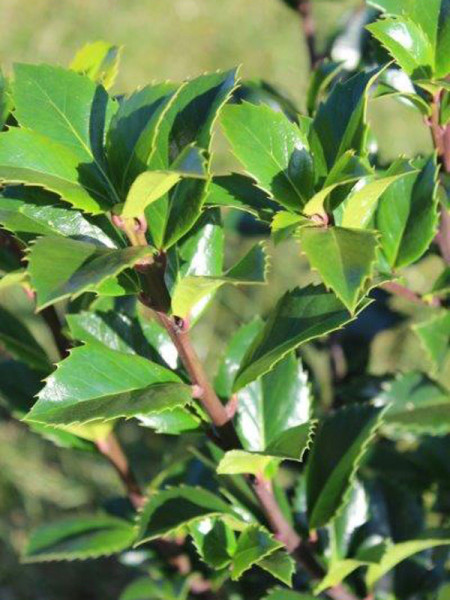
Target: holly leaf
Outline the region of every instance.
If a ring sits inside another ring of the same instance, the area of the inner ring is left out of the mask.
[[[15,104],[15,116],[21,126],[43,136],[69,149],[78,159],[78,166],[84,170],[87,176],[95,182],[112,203],[118,202],[119,198],[108,176],[103,154],[103,143],[105,132],[116,106],[102,86],[98,86],[88,77],[57,66],[45,65],[16,64],[14,71],[13,97]]]
[[[167,170],[187,145],[194,143],[209,156],[211,142],[212,128],[223,106],[228,100],[236,84],[237,70],[203,75],[186,83],[181,88],[161,120],[154,143],[154,148],[147,163],[149,170]],[[158,247],[170,248],[191,229],[199,217],[207,192],[207,182],[200,179],[187,179],[179,182],[171,192],[150,205],[146,212],[147,220],[154,243]]]
[[[257,525],[250,525],[240,534],[232,560],[231,567],[231,579],[237,580],[248,570],[254,565],[258,565],[260,561],[268,557],[278,550],[282,548],[283,544],[277,541],[264,529]]]
[[[69,425],[94,421],[107,421],[121,417],[130,417],[156,413],[186,405],[191,400],[190,387],[182,383],[175,373],[144,358],[109,349],[96,342],[72,349],[69,357],[59,363],[57,370],[47,378],[46,384],[38,396],[38,400],[26,417],[26,422],[37,422],[46,424]]]
[[[378,208],[376,214],[376,227],[380,234],[380,241],[383,252],[391,268],[398,268],[406,266],[419,259],[427,249],[432,241],[437,231],[438,219],[438,202],[436,192],[437,166],[435,158],[431,157],[426,162],[419,173],[410,173],[392,184],[379,200]]]
[[[288,353],[307,341],[317,338],[336,330],[353,319],[338,298],[332,293],[327,292],[323,286],[310,286],[298,288],[284,294],[270,314],[264,327],[258,335],[246,353],[235,379],[234,390],[237,391],[269,371]],[[367,303],[362,303],[360,310],[364,309]]]
[[[292,578],[296,569],[296,563],[285,550],[279,550],[266,557],[258,563],[258,566],[268,572],[287,586],[292,586]]]
[[[41,309],[58,301],[69,297],[74,298],[87,291],[100,293],[113,296],[126,294],[128,290],[116,279],[119,274],[139,261],[152,255],[154,251],[151,247],[130,247],[119,250],[99,247],[93,244],[66,238],[48,236],[38,239],[33,245],[28,255],[28,269],[31,285],[37,294],[37,307]],[[133,285],[133,280],[128,280],[128,288]]]
[[[442,545],[450,545],[450,538],[448,535],[433,539],[431,531],[430,533],[430,539],[425,539],[411,540],[395,544],[389,546],[378,564],[370,564],[366,577],[367,586],[372,589],[375,583],[386,573],[391,570],[402,561],[419,552]]]
[[[222,127],[235,155],[250,175],[255,178],[259,187],[280,204],[289,209],[300,210],[313,193],[313,165],[306,136],[297,125],[289,121],[283,113],[276,112],[267,106],[245,103],[238,105],[228,106],[223,112],[221,120]]]
[[[369,231],[336,227],[321,228],[317,227],[302,227],[298,234],[302,250],[306,255],[312,268],[318,271],[325,285],[332,290],[353,315],[356,311],[362,295],[364,295],[366,282],[371,278],[376,261],[377,241],[375,233]]]
[[[367,26],[367,28],[370,32],[388,51],[404,71],[414,79],[429,78],[433,70],[434,64],[434,49],[429,39],[422,28],[422,18],[419,25],[410,19],[403,17],[395,17],[391,18],[385,18]]]
[[[202,560],[210,566],[216,569],[221,569],[230,564],[233,555],[236,549],[236,539],[234,531],[222,520],[209,518],[191,525],[190,530],[194,544]]]
[[[155,433],[167,435],[179,435],[183,433],[194,431],[199,429],[202,420],[192,412],[183,408],[179,407],[174,409],[164,411],[156,414],[142,415],[137,415],[140,425],[154,430]]]
[[[432,366],[431,373],[436,374],[442,366],[444,362],[450,347],[450,312],[444,311],[439,314],[424,322],[414,325],[413,328],[430,360]]]
[[[139,516],[138,522],[137,545],[171,534],[183,526],[190,526],[199,521],[209,518],[219,517],[225,521],[227,517],[236,520],[232,507],[219,497],[211,492],[199,487],[181,486],[176,488],[168,488],[151,495]]]
[[[102,186],[93,176],[89,167],[81,163],[72,146],[65,146],[43,135],[27,129],[12,128],[4,133],[0,133],[0,179],[9,184],[15,184],[20,183],[42,187],[59,195],[62,199],[78,209],[91,214],[100,214],[111,209],[112,202]]]
[[[117,76],[118,72],[122,47],[116,46],[102,40],[85,44],[76,54],[69,67],[78,73],[86,75],[93,81],[102,85],[108,90],[113,85]]]
[[[310,528],[316,528],[326,525],[333,517],[337,515],[348,498],[348,494],[353,484],[355,475],[365,455],[374,435],[381,423],[382,409],[367,404],[351,406],[337,411],[323,420],[318,428],[308,462],[307,483],[307,501],[309,524]]]
[[[450,432],[450,393],[442,386],[420,373],[411,372],[402,375],[388,385],[386,390],[377,397],[377,404],[389,406],[384,417],[383,429],[387,432],[404,431],[438,435]]]
[[[22,560],[26,563],[69,560],[81,560],[106,556],[117,553],[131,546],[135,536],[134,525],[124,520],[108,516],[98,515],[91,517],[77,517],[57,522],[40,527],[33,532],[27,545]]]
[[[218,276],[196,275],[198,276],[190,275],[184,277],[177,283],[172,296],[172,310],[173,314],[183,318],[187,317],[194,306],[198,305],[204,298],[209,296],[215,291],[225,284],[238,285],[252,285],[265,284],[268,270],[267,263],[266,249],[263,243],[256,245],[237,263],[222,275]]]
[[[46,373],[50,370],[51,366],[49,359],[45,351],[22,321],[14,314],[0,306],[0,346],[4,348],[11,356],[23,362],[30,367],[35,369],[40,372]]]
[[[52,236],[58,235],[72,237],[82,241],[86,241],[111,248],[120,247],[123,243],[121,239],[107,218],[102,215],[91,217],[65,206],[57,196],[42,189],[22,186],[8,186],[0,193],[0,222],[4,228],[14,233],[26,242],[37,235]]]
[[[205,206],[225,208],[231,208],[248,213],[262,221],[269,221],[277,206],[270,198],[270,196],[257,186],[253,179],[244,175],[236,173],[228,175],[214,177],[209,187],[205,202]]]
[[[206,179],[206,169],[205,162],[202,151],[192,145],[186,148],[171,165],[171,168],[165,171],[146,171],[137,177],[133,183],[129,191],[121,214],[123,218],[130,219],[142,216],[148,206],[170,191],[183,177],[201,179]]]
[[[335,85],[326,100],[320,105],[313,121],[310,136],[311,149],[315,157],[317,176],[326,175],[341,156],[349,150],[353,150],[358,154],[364,155],[366,151],[366,143],[367,131],[366,116],[369,90],[378,75],[379,70],[363,73],[358,73],[343,83],[339,82]]]

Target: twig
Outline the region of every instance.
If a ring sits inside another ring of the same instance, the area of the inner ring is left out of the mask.
[[[429,301],[425,300],[423,297],[404,286],[395,282],[386,282],[380,287],[390,293],[398,296],[413,303],[418,304],[429,306],[437,306],[441,303],[438,298],[433,298]]]
[[[301,19],[302,27],[308,51],[310,66],[311,70],[315,68],[322,58],[317,52],[316,35],[316,29],[313,14],[311,0],[298,0],[297,9]]]

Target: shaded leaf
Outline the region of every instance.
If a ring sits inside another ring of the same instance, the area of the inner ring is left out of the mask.
[[[283,550],[280,550],[273,553],[259,562],[258,566],[268,572],[283,583],[289,586],[292,586],[292,578],[295,572],[296,568],[295,562],[287,552]]]
[[[235,580],[239,579],[243,573],[284,546],[282,543],[276,541],[268,532],[258,525],[251,525],[244,530],[239,537],[235,551],[232,559],[231,568],[231,578]]]
[[[446,356],[450,348],[450,312],[444,311],[438,315],[424,322],[414,325],[413,329],[419,338],[422,345],[431,361],[432,367],[432,373],[436,374],[443,364]]]
[[[310,528],[315,528],[325,525],[339,512],[348,497],[349,490],[353,483],[354,477],[373,437],[381,422],[382,409],[366,404],[352,406],[342,409],[327,417],[323,420],[317,431],[308,463],[307,484],[307,503]]]
[[[210,566],[216,569],[220,569],[226,567],[230,562],[236,548],[236,540],[234,532],[225,522],[218,519],[205,519],[205,520],[195,523],[189,528],[196,548],[203,561]]]
[[[40,527],[33,532],[24,552],[23,561],[28,563],[33,562],[85,559],[111,555],[127,548],[132,544],[135,534],[133,525],[126,521],[108,516],[98,515],[94,517],[78,517],[57,522]]]

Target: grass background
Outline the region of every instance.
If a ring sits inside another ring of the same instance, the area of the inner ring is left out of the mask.
[[[307,56],[298,17],[276,0],[0,0],[0,60],[9,73],[14,61],[68,63],[77,49],[88,40],[104,39],[124,46],[122,66],[115,90],[128,92],[153,80],[182,79],[204,72],[241,64],[244,78],[263,78],[278,86],[302,108],[308,83]],[[131,573],[114,560],[54,565],[22,566],[17,558],[30,528],[65,511],[81,512],[93,509],[103,500],[121,491],[114,474],[101,458],[59,449],[30,434],[24,428],[0,416],[0,600],[107,600],[116,598]],[[388,101],[378,101],[370,110],[370,120],[378,138],[383,158],[387,160],[403,153],[409,155],[430,150],[428,135],[418,115],[413,111]],[[202,341],[202,353],[218,354],[217,349],[237,321],[249,317],[255,306],[242,292],[232,290],[221,295],[196,334]],[[144,481],[157,472],[166,441],[162,436],[146,435],[131,425],[125,425],[120,432],[129,453],[136,458],[140,476]],[[299,261],[296,250],[284,249],[275,256],[277,268],[268,292],[260,302],[263,307],[280,294],[280,288],[294,285],[304,264]],[[317,0],[314,5],[319,31],[320,44],[358,0]],[[381,372],[393,366],[399,355],[399,337],[378,340],[375,369]],[[217,163],[222,170],[231,164],[225,146],[219,142]],[[432,264],[414,275],[417,287],[425,286]],[[9,303],[22,302],[24,315],[31,310],[23,298],[9,297]],[[178,453],[177,442],[171,439],[172,451]],[[232,233],[235,245],[240,245],[239,237]]]

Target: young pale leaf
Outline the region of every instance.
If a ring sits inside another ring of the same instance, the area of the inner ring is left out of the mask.
[[[417,335],[430,360],[432,366],[431,373],[436,374],[443,364],[450,348],[450,312],[444,311],[438,315],[424,322],[414,325],[413,329]]]
[[[122,48],[101,40],[98,41],[86,44],[77,52],[70,65],[71,69],[79,73],[87,75],[90,79],[97,83],[102,84],[107,90],[113,85],[118,73],[120,58]]]
[[[411,372],[399,376],[377,399],[377,403],[388,406],[383,425],[387,432],[396,430],[438,435],[450,432],[450,392],[422,374]]]
[[[264,559],[283,547],[283,544],[277,541],[264,529],[257,525],[251,525],[244,530],[239,537],[235,551],[232,559],[231,568],[231,579],[237,580],[248,570],[253,566],[258,564]]]
[[[11,356],[21,361],[40,372],[46,373],[50,370],[51,366],[49,359],[45,351],[38,342],[26,326],[18,319],[16,315],[0,306],[0,346],[4,348]]]
[[[234,531],[222,520],[209,518],[195,523],[189,528],[196,548],[200,556],[205,563],[216,569],[221,569],[226,567],[230,562],[236,548],[236,539]]]
[[[229,175],[214,177],[209,187],[205,202],[205,206],[220,207],[230,208],[246,212],[252,215],[262,221],[269,221],[277,206],[263,190],[257,187],[254,180],[242,174],[234,173]]]
[[[309,521],[309,527],[314,528],[326,525],[340,510],[346,500],[356,472],[381,421],[382,409],[365,404],[351,406],[340,410],[325,418],[317,431],[309,460],[309,464],[307,476],[307,501]]]
[[[312,268],[318,271],[325,285],[333,290],[337,296],[353,315],[356,311],[364,291],[366,282],[371,277],[376,260],[377,240],[375,233],[369,231],[336,227],[321,228],[315,227],[303,227],[298,234],[302,250],[306,255]]]
[[[38,395],[38,400],[26,417],[26,421],[52,424],[67,425],[97,421],[107,421],[121,417],[130,417],[155,413],[185,405],[191,401],[190,387],[183,384],[176,374],[144,358],[109,349],[97,343],[93,343],[73,349],[68,358],[62,361],[55,372],[47,378],[45,386]]]
[[[429,539],[424,539],[412,540],[392,545],[388,547],[381,560],[378,564],[370,564],[366,578],[366,582],[369,588],[373,588],[374,584],[386,573],[392,569],[404,560],[417,553],[428,549],[443,545],[450,545],[450,539],[449,535],[434,539],[430,533]]]
[[[376,227],[380,234],[380,241],[383,252],[391,267],[396,268],[404,267],[419,259],[428,248],[436,233],[438,222],[438,203],[436,191],[437,168],[435,159],[431,156],[419,173],[410,173],[392,184],[380,199],[376,215]]]
[[[23,561],[27,563],[36,562],[89,559],[114,554],[132,546],[135,535],[135,530],[133,524],[123,520],[108,516],[98,515],[91,517],[77,517],[43,526],[33,532],[24,552]]]
[[[202,299],[209,296],[215,291],[225,284],[238,285],[254,285],[266,283],[267,269],[267,259],[265,245],[261,243],[254,246],[237,264],[232,267],[221,276],[188,276],[181,279],[176,285],[172,297],[172,310],[173,314],[183,318],[188,316],[192,308],[200,303]]]
[[[137,545],[172,533],[183,526],[190,526],[198,521],[218,516],[223,517],[228,516],[236,520],[231,506],[219,497],[211,492],[197,487],[182,486],[177,488],[171,488],[157,492],[150,497],[139,516],[138,523]]]
[[[41,309],[64,298],[75,297],[87,291],[102,293],[108,295],[121,295],[127,292],[115,278],[126,269],[131,267],[139,261],[152,255],[154,251],[151,247],[130,247],[118,250],[98,247],[92,244],[67,238],[55,237],[44,237],[37,240],[32,247],[28,256],[29,264],[28,270],[31,284],[37,294],[37,306]]]
[[[404,71],[414,79],[426,78],[430,77],[434,66],[434,49],[429,39],[424,32],[421,25],[407,18],[401,17],[387,18],[368,25],[367,28],[372,34],[389,52]]]
[[[83,168],[113,202],[120,201],[106,173],[103,154],[103,141],[105,132],[116,106],[103,88],[97,85],[86,76],[56,66],[44,65],[16,64],[13,91],[16,118],[21,126],[34,131],[69,149],[78,159],[79,167]]]
[[[266,557],[258,563],[258,566],[268,572],[287,586],[292,586],[292,578],[296,569],[296,563],[285,550],[279,550]]]
[[[353,150],[358,154],[365,154],[365,149],[367,128],[366,123],[366,114],[368,99],[368,92],[379,71],[373,71],[368,73],[358,73],[343,83],[337,83],[333,88],[326,101],[321,104],[314,119],[310,136],[311,148],[315,155],[316,167],[324,176],[342,155],[349,150]]]
[[[303,288],[297,288],[285,294],[270,314],[267,322],[246,353],[235,379],[234,388],[235,392],[269,371],[287,354],[303,343],[322,336],[338,329],[353,319],[338,298],[332,293],[327,292],[323,286],[310,286]],[[365,302],[360,308],[365,308]]]
[[[224,132],[232,147],[234,153],[249,174],[255,178],[261,188],[280,204],[290,209],[300,210],[313,193],[313,165],[306,137],[297,125],[289,121],[285,115],[274,111],[267,106],[244,103],[239,105],[229,106],[223,111],[221,122]]]
[[[231,450],[224,454],[217,467],[217,473],[220,475],[233,475],[242,474],[263,475],[267,474],[274,463],[276,464],[282,459],[277,457],[269,455],[268,453],[251,452],[242,450]]]
[[[148,161],[148,168],[154,170],[167,170],[187,145],[195,143],[197,147],[209,154],[211,142],[212,129],[220,111],[229,98],[236,84],[237,73],[235,69],[230,71],[203,75],[185,84],[181,88],[161,120],[154,143],[154,149]],[[207,193],[207,182],[200,179],[187,179],[179,182],[169,195],[164,196],[149,206],[146,212],[147,219],[153,240],[157,247],[169,248],[191,229],[199,217]]]
[[[41,189],[23,186],[8,186],[0,193],[0,222],[5,229],[15,233],[26,240],[35,235],[51,236],[58,235],[66,236],[112,248],[120,246],[123,242],[105,216],[89,217],[62,204],[57,196]]]
[[[59,195],[62,199],[83,212],[94,214],[105,212],[111,208],[111,201],[105,190],[93,176],[89,164],[81,164],[80,159],[71,147],[62,145],[48,137],[27,129],[12,128],[8,131],[0,134],[0,179],[8,183],[20,183],[42,187]]]
[[[129,219],[139,217],[143,215],[147,206],[154,202],[171,190],[183,177],[189,178],[206,179],[205,161],[202,152],[194,146],[188,146],[179,156],[168,171],[146,171],[136,178],[129,191],[121,214],[123,218]]]
[[[107,135],[106,148],[107,157],[112,177],[121,195],[125,195],[133,182],[141,173],[147,169],[147,162],[154,148],[154,143],[160,121],[179,88],[177,84],[167,82],[159,84],[147,86],[121,101],[119,108],[113,118]]]

